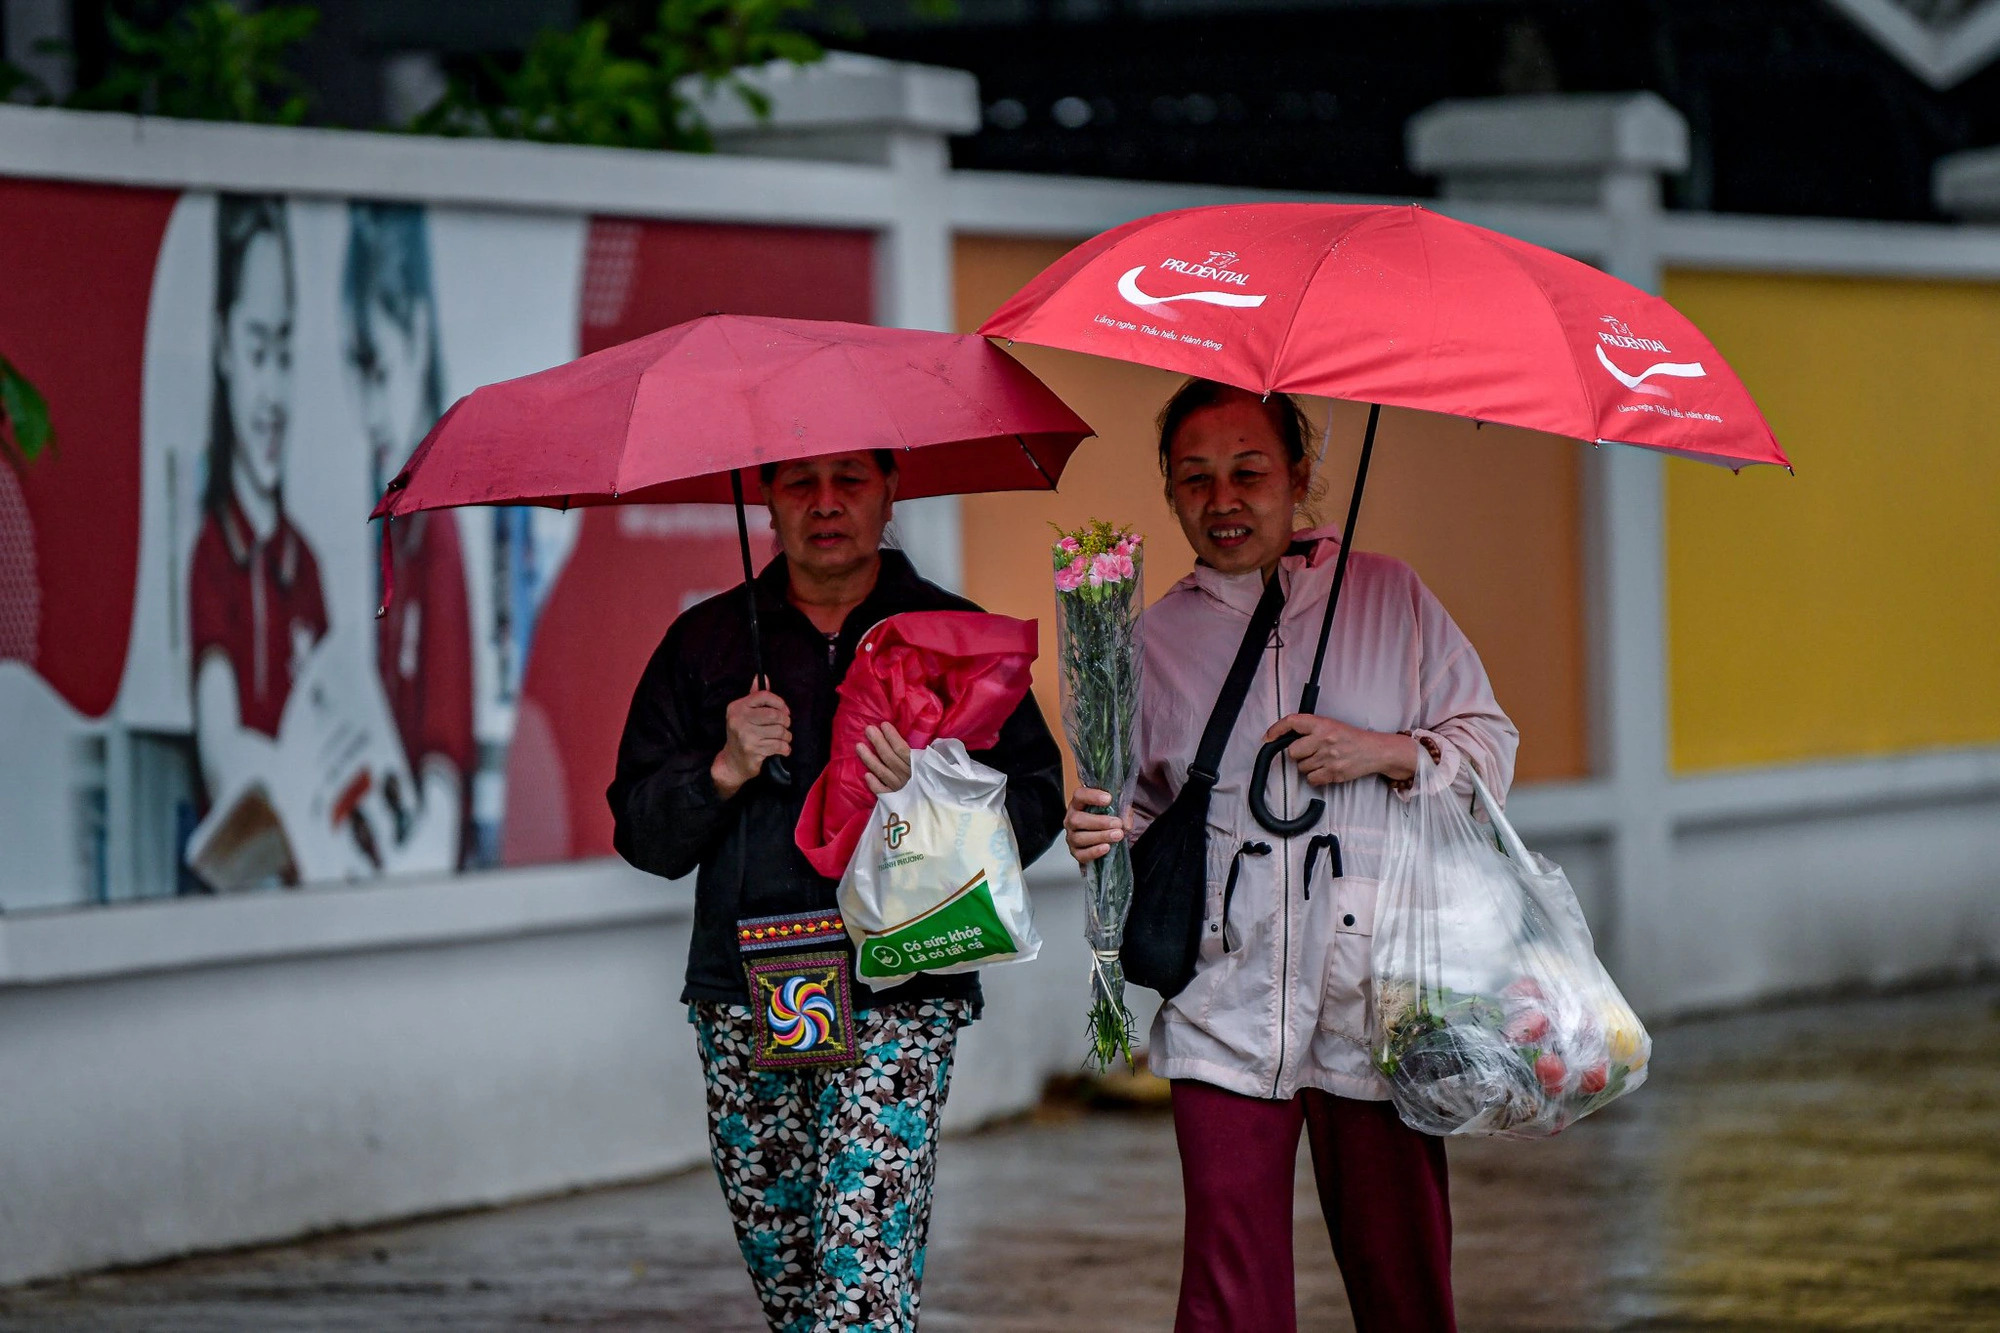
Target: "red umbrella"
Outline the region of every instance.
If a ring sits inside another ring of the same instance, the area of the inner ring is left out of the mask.
[[[479,388],[455,404],[420,443],[375,510],[377,516],[464,505],[730,502],[738,472],[770,463],[876,447],[913,452],[900,456],[900,498],[1053,487],[1070,454],[1092,429],[1035,376],[982,338],[836,322],[716,315],[687,322],[525,377]]]
[[[479,388],[453,405],[418,446],[373,511],[385,520],[427,509],[468,505],[575,505],[735,502],[747,586],[753,571],[743,510],[743,472],[771,463],[867,449],[898,450],[899,498],[1053,487],[1071,453],[1092,429],[1029,371],[983,338],[824,321],[716,315],[696,319],[532,375]],[[383,545],[385,604],[392,577],[386,522]],[[753,596],[749,601],[753,652],[762,675]]]
[[[1722,465],[1790,464],[1749,394],[1709,341],[1667,302],[1574,259],[1413,206],[1266,204],[1193,208],[1140,219],[1082,243],[1027,284],[981,326],[984,334],[1156,366],[1264,393],[1279,391],[1348,399],[1372,405],[1315,661],[1298,710],[1312,712],[1382,405],[1419,409],[1559,434],[1590,442],[1636,445]],[[1271,814],[1263,797],[1269,764],[1297,735],[1288,734],[1263,747],[1250,794],[1258,821],[1275,833],[1296,834],[1317,822],[1320,801],[1289,822]]]
[[[1667,302],[1576,260],[1415,206],[1267,204],[1188,209],[1141,219],[1084,242],[1028,283],[982,326],[981,333],[1162,367],[1260,392],[1282,391],[1439,412],[1606,443],[1640,445],[1731,466],[1789,463],[1747,391],[1705,336]]]

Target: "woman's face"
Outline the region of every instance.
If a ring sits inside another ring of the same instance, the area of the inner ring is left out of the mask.
[[[283,247],[275,235],[262,231],[250,241],[241,258],[242,267],[235,304],[224,314],[219,330],[217,355],[237,447],[237,471],[261,492],[275,492],[282,478],[291,373],[292,314]]]
[[[1169,500],[1191,547],[1203,562],[1227,574],[1273,567],[1291,541],[1294,509],[1304,499],[1309,473],[1309,463],[1289,464],[1284,443],[1255,395],[1236,393],[1194,412],[1183,421],[1169,445]]]
[[[408,330],[399,324],[385,304],[377,301],[369,312],[365,330],[357,323],[351,329],[346,363],[376,465],[386,475],[400,467],[430,424],[425,397],[431,310],[427,301],[418,300],[411,308]]]
[[[883,472],[871,453],[853,452],[781,464],[764,491],[780,546],[793,568],[823,577],[834,577],[858,569],[878,553],[884,527],[890,519],[897,477]]]

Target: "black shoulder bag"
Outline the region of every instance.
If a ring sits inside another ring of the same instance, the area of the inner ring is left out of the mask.
[[[1181,791],[1132,846],[1134,889],[1119,955],[1127,978],[1170,999],[1188,985],[1195,972],[1206,903],[1206,849],[1207,815],[1223,754],[1285,600],[1280,578],[1274,574],[1267,582],[1203,732],[1193,764]]]

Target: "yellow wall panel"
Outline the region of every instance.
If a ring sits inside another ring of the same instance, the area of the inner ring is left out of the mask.
[[[1677,460],[1667,463],[1667,547],[1672,763],[1680,771],[1870,755],[1929,747],[2000,742],[2000,284],[1674,272],[1664,293],[1704,331],[1741,374],[1797,468],[1796,478],[1768,468],[1739,475]]]
[[[1522,729],[1519,776],[1528,780],[1582,776],[1588,768],[1578,515],[1580,445],[1557,438],[1416,413],[1389,411],[1381,425],[1356,545],[1396,555],[1414,566],[1477,645],[1502,703]],[[1152,421],[1181,377],[1107,360],[1017,344],[1012,350],[1101,432],[1073,457],[1057,494],[977,495],[962,500],[967,594],[993,611],[1042,620],[1044,663],[1054,660],[1052,575],[1044,560],[1052,522],[1071,527],[1095,516],[1131,523],[1147,536],[1147,593],[1154,598],[1191,569],[1194,560],[1164,500]],[[955,247],[958,326],[972,329],[1010,294],[1070,248],[1066,242],[962,236]],[[1335,523],[1344,515],[1367,409],[1345,402],[1335,407],[1318,514]],[[1037,694],[1052,720],[1057,716],[1054,672],[1037,672]],[[1316,423],[1325,425],[1327,404],[1308,404]]]

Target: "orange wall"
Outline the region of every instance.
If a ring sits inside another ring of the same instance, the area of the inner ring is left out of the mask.
[[[1384,412],[1357,539],[1358,547],[1391,553],[1411,563],[1478,646],[1501,702],[1522,729],[1519,777],[1530,780],[1583,776],[1588,769],[1580,567],[1578,445],[1557,438],[1414,413]],[[1165,372],[1019,344],[1010,349],[1101,432],[1077,451],[1056,494],[979,495],[962,499],[967,594],[993,611],[1042,621],[1044,662],[1054,659],[1049,522],[1071,527],[1095,516],[1130,523],[1146,535],[1148,596],[1156,597],[1192,568],[1192,556],[1163,500],[1151,420],[1180,379]],[[1006,297],[1070,247],[1066,242],[960,236],[956,244],[956,309],[960,329],[973,329]],[[1335,404],[1319,516],[1335,524],[1343,517],[1366,414],[1364,406]],[[1038,672],[1037,692],[1052,721],[1058,716],[1054,672]],[[1325,423],[1327,404],[1308,404],[1317,422]]]

